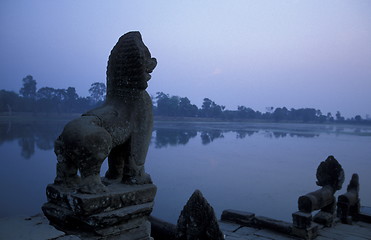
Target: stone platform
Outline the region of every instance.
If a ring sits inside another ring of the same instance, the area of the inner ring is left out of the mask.
[[[301,238],[296,236],[293,232],[293,227],[291,223],[260,216],[255,216],[254,213],[232,210],[225,210],[219,223],[220,228],[223,232],[225,236],[225,240],[266,240],[270,239],[281,240],[292,240],[309,239],[307,238]],[[371,222],[367,221],[354,221],[352,225],[341,223],[340,219],[336,219],[332,227],[328,227],[320,224],[316,225],[318,229],[317,237],[312,238],[318,240],[346,240],[350,239],[365,240],[371,239]],[[366,219],[364,220],[371,219],[371,207],[361,207],[361,213]]]
[[[137,239],[139,240],[150,239],[150,225],[148,217],[152,211],[154,198],[157,190],[156,186],[152,184],[138,185],[127,185],[120,183],[107,184],[108,192],[97,194],[85,194],[79,193],[72,189],[59,185],[51,184],[47,186],[47,194],[48,202],[43,205],[42,209],[45,215],[50,221],[57,228],[66,232],[73,232],[77,231],[89,236],[93,239]]]

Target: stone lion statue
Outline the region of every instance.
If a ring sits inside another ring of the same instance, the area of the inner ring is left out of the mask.
[[[101,107],[91,110],[67,124],[55,143],[55,153],[57,157],[57,175],[55,179],[55,184],[62,184],[72,187],[77,187],[78,192],[87,193],[98,193],[108,191],[101,181],[100,170],[103,161],[108,157],[109,168],[105,175],[107,179],[122,181],[127,184],[141,184],[152,183],[150,176],[145,172],[144,165],[151,137],[153,124],[152,103],[150,96],[146,91],[147,81],[151,78],[150,74],[157,65],[156,59],[151,57],[149,50],[144,44],[140,32],[129,32],[122,36],[112,50],[108,60],[107,73],[107,90],[106,101]]]

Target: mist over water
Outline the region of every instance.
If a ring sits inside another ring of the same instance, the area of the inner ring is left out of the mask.
[[[223,209],[232,209],[248,211],[264,216],[291,221],[291,213],[297,210],[297,200],[299,196],[317,189],[315,175],[317,166],[330,155],[334,155],[344,168],[346,179],[342,189],[336,193],[343,193],[353,173],[359,173],[361,188],[360,193],[362,205],[371,206],[371,189],[368,185],[371,180],[369,172],[371,168],[371,127],[336,125],[236,123],[192,123],[156,122],[149,151],[147,157],[146,170],[151,176],[158,188],[153,215],[168,221],[175,223],[183,206],[195,189],[200,189],[213,207],[219,217]],[[0,123],[0,149],[1,163],[0,174],[1,178],[0,187],[4,194],[0,201],[0,217],[18,215],[31,215],[41,212],[41,205],[46,202],[45,189],[46,185],[54,181],[56,160],[53,150],[54,141],[60,133],[65,123],[64,121],[46,122]],[[102,175],[107,169],[107,160],[102,167]]]

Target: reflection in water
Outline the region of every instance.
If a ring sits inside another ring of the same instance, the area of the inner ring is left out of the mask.
[[[52,123],[48,122],[35,122],[19,123],[15,124],[10,122],[6,123],[0,123],[0,145],[4,143],[4,142],[18,140],[18,144],[21,148],[21,156],[26,159],[30,159],[35,152],[35,144],[38,149],[45,150],[51,150],[54,146],[54,142],[60,133],[65,123],[57,121]]]
[[[279,132],[273,131],[272,134],[275,138],[283,138],[287,136],[287,133],[285,132]]]
[[[163,123],[155,122],[151,146],[146,167],[158,187],[154,215],[168,221],[175,223],[179,213],[190,195],[196,189],[202,190],[219,216],[222,210],[229,208],[255,212],[259,214],[288,221],[297,207],[297,197],[313,190],[315,171],[320,161],[332,154],[341,162],[348,178],[354,171],[362,176],[362,182],[370,183],[370,160],[371,127],[367,127],[308,124],[228,123]],[[5,198],[0,198],[0,217],[15,214],[33,214],[40,211],[41,204],[45,202],[45,186],[55,178],[55,156],[53,152],[54,141],[58,137],[67,121],[39,121],[19,123],[0,123],[0,188],[9,195]],[[361,198],[364,203],[370,205],[371,188],[363,188]],[[283,192],[281,186],[291,186]],[[34,196],[25,202],[24,196]]]
[[[184,145],[188,143],[190,139],[196,137],[197,135],[197,131],[195,130],[191,130],[171,129],[158,129],[154,131],[156,132],[155,142],[155,147],[157,148],[161,148],[169,146]]]
[[[205,145],[206,145],[214,141],[215,139],[222,138],[224,137],[223,132],[220,130],[210,130],[208,131],[203,131],[201,132],[201,136],[202,144]]]
[[[268,132],[264,135],[271,138],[280,138],[291,137],[295,137],[312,138],[317,137],[320,135],[317,133],[290,133],[286,132],[272,131],[273,132]]]
[[[21,148],[21,156],[26,159],[29,159],[34,154],[35,150],[35,142],[33,137],[24,137],[20,139],[19,138],[18,143]]]
[[[323,133],[337,133],[335,134],[351,133],[359,135],[370,135],[369,129],[355,128],[349,128],[338,126],[323,126],[320,130],[308,127],[301,127],[291,128],[287,126],[280,128],[276,126],[268,125],[266,129],[264,124],[258,125],[238,124],[236,128],[234,124],[224,125],[221,128],[217,127],[212,128],[213,124],[201,125],[190,123],[180,126],[167,128],[167,125],[154,128],[153,137],[154,141],[150,144],[154,144],[156,148],[162,148],[170,146],[184,145],[188,144],[189,140],[199,135],[203,145],[208,145],[217,139],[224,138],[224,134],[228,132],[236,133],[236,139],[242,139],[253,136],[255,134],[262,134],[264,137],[277,139],[290,137],[291,138],[297,137],[310,138],[319,137]],[[21,156],[27,160],[35,153],[35,145],[38,149],[45,150],[49,150],[53,149],[55,140],[61,132],[67,121],[55,121],[53,122],[39,121],[34,122],[18,123],[6,122],[8,123],[0,123],[0,145],[5,142],[9,141],[18,140],[18,143],[21,148]]]
[[[247,136],[251,136],[256,133],[258,133],[258,131],[256,130],[239,130],[237,131],[236,132],[236,138],[239,139],[243,139]]]

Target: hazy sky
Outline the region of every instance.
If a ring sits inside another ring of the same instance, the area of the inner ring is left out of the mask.
[[[86,97],[91,82],[105,82],[105,70],[110,51],[122,34],[132,30],[138,30],[142,33],[143,39],[158,63],[150,81],[148,90],[153,96],[158,90],[173,95],[186,96],[200,107],[205,96],[230,109],[236,109],[239,104],[264,112],[267,106],[292,108],[313,107],[333,114],[338,110],[347,117],[371,114],[371,1],[367,0],[299,0],[295,1],[233,0],[141,1],[43,0],[0,0],[0,89],[18,91],[21,87],[23,77],[30,74],[37,80],[38,88],[48,86],[59,88],[76,87],[78,94]]]

